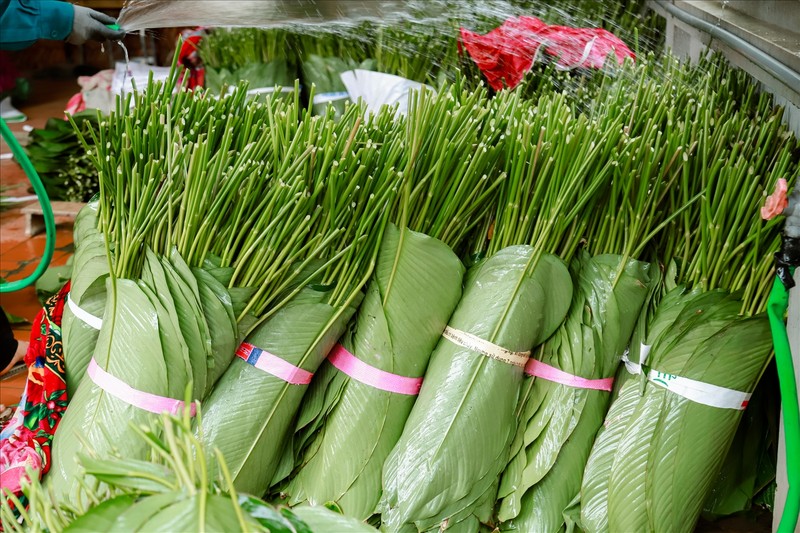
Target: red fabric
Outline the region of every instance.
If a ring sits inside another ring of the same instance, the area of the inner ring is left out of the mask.
[[[203,38],[204,34],[202,27],[197,29],[183,33],[183,42],[178,57],[179,63],[185,67],[184,75],[188,75],[187,88],[193,89],[204,86],[205,71],[200,58],[198,49],[199,45]]]
[[[51,444],[54,434],[67,406],[67,398],[63,352],[61,338],[61,323],[64,305],[70,286],[69,281],[58,293],[49,299],[34,321],[30,338],[30,344],[24,360],[28,368],[28,377],[22,399],[14,416],[3,429],[0,435],[0,477],[3,487],[12,490],[25,505],[25,499],[19,490],[21,481],[27,476],[24,468],[29,467],[41,477],[49,471],[51,458]]]
[[[574,28],[563,26],[549,26],[536,17],[509,18],[503,24],[483,36],[462,27],[459,49],[465,49],[482,72],[493,89],[502,90],[505,86],[511,89],[519,84],[532,66],[541,46],[548,55],[555,57],[559,66],[567,68],[580,67],[602,68],[608,55],[613,52],[620,65],[626,57],[634,58],[634,53],[617,37],[608,31],[598,28]]]

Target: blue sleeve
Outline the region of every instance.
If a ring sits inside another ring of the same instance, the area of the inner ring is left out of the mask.
[[[18,50],[28,47],[39,39],[62,40],[66,39],[72,30],[74,11],[72,4],[55,0],[0,0],[0,49],[11,50]]]

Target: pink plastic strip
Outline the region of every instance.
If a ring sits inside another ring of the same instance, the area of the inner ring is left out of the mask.
[[[613,377],[601,379],[587,379],[572,375],[561,370],[534,359],[530,359],[525,368],[526,374],[564,385],[576,388],[608,391],[612,391],[614,378]]]
[[[184,409],[185,403],[179,400],[163,397],[137,390],[100,368],[93,357],[86,372],[94,383],[111,395],[128,404],[146,411],[158,414],[166,412],[173,414],[179,414]],[[191,417],[196,415],[196,405],[192,403],[190,409]]]
[[[417,395],[421,389],[423,378],[410,378],[386,372],[367,364],[356,357],[339,344],[333,350],[328,358],[329,362],[339,370],[354,379],[371,387],[390,392],[407,395]]]
[[[237,350],[236,355],[253,366],[265,372],[291,384],[296,385],[307,385],[312,381],[313,374],[286,361],[249,343],[242,343]]]

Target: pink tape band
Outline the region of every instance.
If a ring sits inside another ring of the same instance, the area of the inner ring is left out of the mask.
[[[237,350],[236,355],[252,366],[282,380],[294,385],[307,385],[312,381],[313,374],[253,345],[245,342],[241,344]]]
[[[180,414],[186,405],[183,401],[163,397],[134,389],[119,379],[99,367],[93,357],[86,372],[96,385],[109,394],[130,405],[152,413],[160,414],[166,412],[173,414]],[[192,403],[190,409],[191,417],[196,415],[196,405]]]
[[[367,364],[359,359],[339,344],[333,350],[327,359],[337,369],[355,380],[377,389],[395,393],[414,396],[418,394],[422,386],[423,378],[410,378],[386,372]]]
[[[530,359],[525,368],[526,374],[564,385],[576,388],[607,391],[611,391],[613,387],[614,377],[599,379],[587,379],[572,375],[561,370],[534,359]]]

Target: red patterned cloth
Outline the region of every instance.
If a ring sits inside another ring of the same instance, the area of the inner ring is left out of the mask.
[[[54,434],[68,403],[66,388],[63,349],[61,338],[61,324],[63,309],[70,286],[69,281],[58,293],[50,298],[36,317],[32,328],[29,347],[24,360],[28,368],[28,376],[24,392],[15,414],[0,433],[0,486],[13,492],[25,504],[20,490],[20,483],[27,475],[27,466],[37,473],[40,479],[50,469],[51,445]]]

